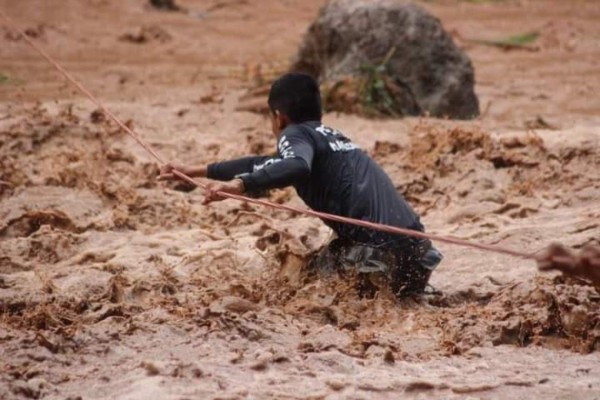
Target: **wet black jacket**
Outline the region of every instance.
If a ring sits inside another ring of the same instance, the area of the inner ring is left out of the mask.
[[[317,211],[416,230],[424,230],[419,218],[401,194],[397,192],[390,179],[380,166],[339,131],[327,127],[317,120],[289,126],[281,133],[278,143],[277,157],[254,156],[208,165],[208,177],[217,180],[229,180],[237,177],[242,179],[247,192],[288,186],[293,185],[299,195],[309,207]],[[398,236],[341,223],[323,221],[341,237],[362,243],[377,245],[404,240],[405,236]]]

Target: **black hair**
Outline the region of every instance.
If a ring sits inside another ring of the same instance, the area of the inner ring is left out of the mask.
[[[269,106],[272,112],[278,111],[289,118],[292,123],[299,123],[307,121],[320,121],[322,116],[321,100],[319,86],[315,79],[309,75],[298,73],[289,73],[282,76],[273,83],[270,90],[268,101]]]

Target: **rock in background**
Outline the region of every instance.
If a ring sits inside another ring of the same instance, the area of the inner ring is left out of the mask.
[[[417,5],[410,3],[400,3],[387,0],[333,0],[323,7],[317,19],[308,29],[291,69],[311,74],[324,83],[324,94],[326,105],[329,109],[354,112],[357,101],[368,108],[372,106],[385,115],[407,115],[428,114],[435,117],[447,117],[457,119],[470,119],[479,115],[479,103],[474,91],[474,71],[470,60],[464,52],[455,46],[449,34],[445,32],[439,20]]]

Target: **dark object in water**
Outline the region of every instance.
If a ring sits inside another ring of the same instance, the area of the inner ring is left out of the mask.
[[[175,0],[149,0],[150,4],[155,8],[166,11],[180,11],[181,9],[179,6],[175,4]]]

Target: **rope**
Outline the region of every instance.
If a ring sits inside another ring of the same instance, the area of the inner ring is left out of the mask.
[[[276,209],[283,210],[297,214],[313,216],[325,220],[354,225],[389,233],[433,240],[450,244],[503,254],[525,259],[534,259],[535,255],[499,246],[472,242],[455,237],[432,234],[383,224],[360,220],[291,206],[274,203],[266,200],[249,198],[245,196],[232,194],[218,191],[217,194],[223,197]],[[95,104],[111,119],[162,165],[167,163],[136,133],[117,117],[67,71],[30,38],[0,9],[0,16],[32,47],[70,82]],[[206,184],[190,177],[177,170],[173,170],[173,174],[192,185],[200,187],[205,190],[210,190]]]

